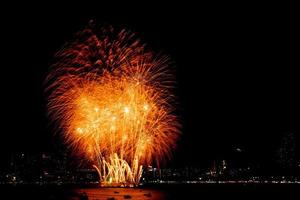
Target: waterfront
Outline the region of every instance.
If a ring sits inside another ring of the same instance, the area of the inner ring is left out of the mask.
[[[192,199],[220,199],[229,198],[233,199],[256,198],[265,198],[269,199],[282,196],[286,199],[292,198],[293,196],[297,194],[300,188],[298,184],[196,184],[192,185],[183,184],[169,185],[151,186],[136,188],[99,188],[91,187],[81,188],[70,186],[69,187],[63,186],[0,186],[1,195],[1,199],[39,199],[52,200],[56,199],[67,200],[78,200],[82,199],[97,200],[118,200],[122,199],[149,200],[169,200]]]

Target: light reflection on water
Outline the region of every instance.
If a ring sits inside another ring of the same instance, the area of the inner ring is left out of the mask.
[[[145,189],[137,188],[89,188],[87,189],[78,189],[76,192],[80,194],[81,198],[84,199],[85,194],[87,195],[88,199],[89,200],[122,200],[126,199],[133,200],[164,200],[166,195],[162,192],[158,190]],[[77,199],[81,199],[79,198],[74,198],[74,200]]]
[[[227,184],[202,184],[198,185],[190,184],[179,184],[177,185],[162,185],[150,186],[139,188],[81,188],[74,186],[47,186],[21,185],[17,186],[5,185],[0,186],[0,199],[3,200],[9,199],[10,200],[16,199],[17,200],[23,199],[40,200],[121,200],[119,199],[128,200],[174,200],[197,199],[208,200],[217,199],[246,199],[257,199],[258,196],[261,199],[278,199],[279,196],[283,196],[283,199],[293,199],[292,197],[299,194],[300,189],[298,184],[294,185],[288,184]],[[81,195],[85,193],[87,198]]]

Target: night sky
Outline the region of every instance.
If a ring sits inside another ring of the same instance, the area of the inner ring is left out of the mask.
[[[290,132],[295,134],[299,148],[300,115],[299,78],[299,23],[294,13],[283,9],[269,7],[261,9],[223,9],[223,7],[194,5],[184,6],[156,5],[145,5],[138,8],[120,5],[106,5],[99,3],[95,5],[79,5],[71,7],[59,7],[62,5],[47,5],[36,8],[10,8],[8,14],[1,14],[1,55],[1,130],[0,149],[2,154],[18,151],[51,151],[57,142],[46,115],[43,81],[51,63],[55,52],[78,31],[83,29],[92,18],[99,26],[110,25],[131,30],[154,51],[166,54],[174,61],[177,79],[176,92],[179,104],[178,111],[182,124],[182,134],[172,163],[176,165],[206,165],[216,158],[227,158],[235,155],[238,147],[251,162],[271,165],[283,135]]]

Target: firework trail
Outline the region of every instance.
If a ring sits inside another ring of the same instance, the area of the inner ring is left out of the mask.
[[[165,158],[170,156],[171,151],[174,147],[179,134],[179,124],[174,112],[174,98],[172,91],[174,80],[172,75],[168,70],[169,59],[163,56],[157,57],[150,51],[146,50],[145,46],[131,33],[124,30],[117,32],[112,28],[96,30],[92,28],[88,28],[76,34],[74,40],[66,44],[55,56],[57,61],[52,66],[50,72],[46,79],[48,96],[48,111],[52,121],[56,123],[66,142],[76,154],[83,157],[91,163],[98,171],[101,183],[105,185],[138,185],[142,171],[142,166],[154,162],[158,165]]]

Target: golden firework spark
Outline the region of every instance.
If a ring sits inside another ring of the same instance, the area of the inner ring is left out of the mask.
[[[96,32],[91,29],[87,29],[77,34],[73,42],[68,43],[56,55],[57,61],[52,67],[46,81],[48,85],[47,89],[50,93],[48,105],[50,117],[57,122],[67,144],[78,154],[89,160],[98,171],[101,183],[105,185],[138,185],[142,172],[142,166],[154,162],[158,165],[165,157],[169,157],[179,133],[178,121],[174,113],[174,97],[171,92],[173,81],[172,74],[168,72],[168,57],[155,57],[152,52],[145,50],[145,45],[136,40],[134,35],[125,31],[116,32],[111,28]]]

